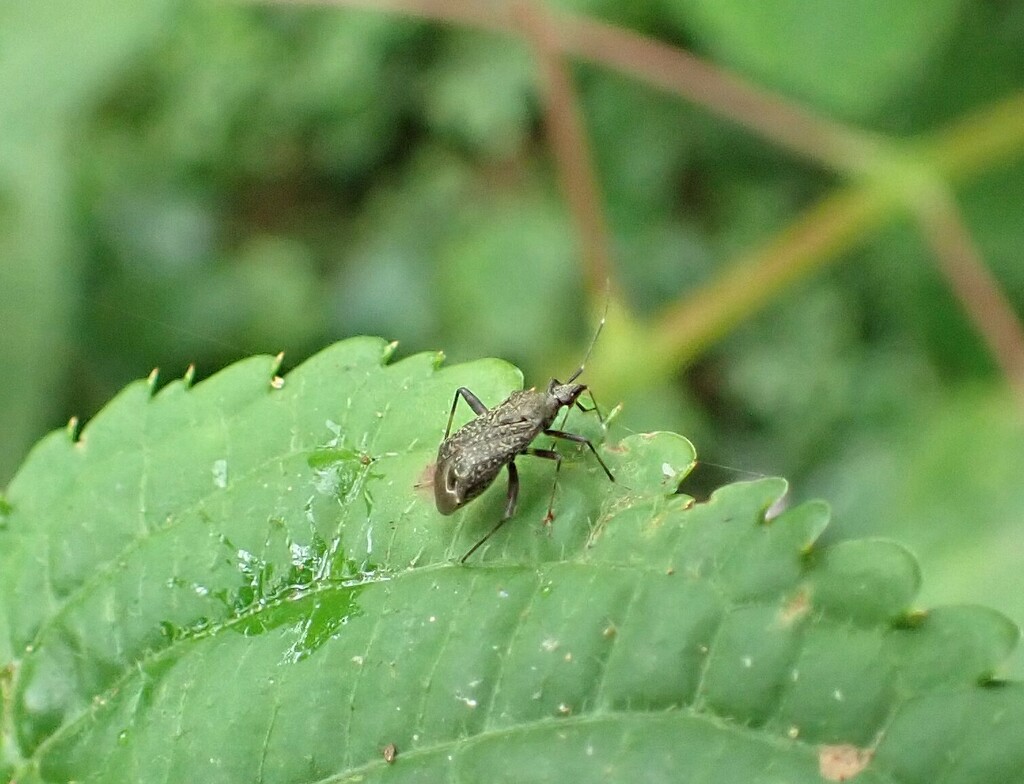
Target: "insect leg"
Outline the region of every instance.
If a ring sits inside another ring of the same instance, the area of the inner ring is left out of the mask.
[[[520,486],[519,481],[518,471],[514,461],[510,461],[507,466],[509,477],[507,492],[507,500],[506,507],[501,523],[513,516],[515,512],[517,504],[517,500]]]
[[[559,438],[585,445],[589,448],[608,477],[610,481],[615,481],[614,477],[590,440],[583,436],[576,434],[558,430],[550,429],[545,429],[543,432],[547,435],[555,438]]]
[[[577,399],[575,403],[576,408],[585,413],[595,412],[599,420],[603,425],[605,421],[602,414],[590,388],[588,386],[587,391],[592,404],[591,407],[587,407]]]
[[[443,441],[449,437],[454,415],[460,395],[478,416],[488,411],[486,406],[481,402],[477,396],[465,387],[461,387],[456,390]]]
[[[513,460],[507,466],[509,477],[507,493],[507,500],[505,513],[495,526],[482,538],[459,560],[463,563],[494,534],[498,531],[507,520],[514,514],[517,502],[519,487],[518,471]]]
[[[556,461],[556,466],[555,475],[550,496],[548,509],[544,519],[544,523],[550,523],[554,518],[553,507],[555,495],[557,487],[558,477],[562,463],[562,455],[553,449],[527,448],[524,453]]]

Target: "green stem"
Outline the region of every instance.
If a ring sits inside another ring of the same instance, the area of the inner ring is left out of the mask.
[[[766,306],[783,288],[816,272],[906,210],[908,199],[914,199],[915,184],[903,189],[892,187],[896,178],[885,172],[887,164],[907,156],[883,145],[873,168],[878,174],[858,184],[845,187],[811,207],[780,234],[736,260],[721,276],[696,290],[661,315],[649,330],[648,349],[638,358],[635,345],[625,363],[642,368],[647,379],[663,378],[688,362],[739,323]],[[963,182],[1024,151],[1024,94],[1015,94],[943,131],[913,149],[910,161],[945,182]]]

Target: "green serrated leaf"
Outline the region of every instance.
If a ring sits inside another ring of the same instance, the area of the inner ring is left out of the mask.
[[[912,604],[919,578],[915,561],[898,545],[874,540],[819,547],[829,510],[815,501],[772,515],[787,487],[779,478],[728,485],[701,505],[675,491],[695,459],[688,440],[670,433],[632,435],[600,449],[617,479],[611,484],[585,450],[567,450],[554,501],[555,521],[544,527],[553,478],[549,461],[518,460],[523,482],[518,514],[464,566],[457,559],[495,522],[505,502],[502,482],[450,519],[437,514],[428,482],[455,388],[466,385],[492,406],[523,382],[516,368],[493,359],[440,369],[438,356],[423,354],[388,365],[392,347],[374,338],[339,342],[275,382],[276,359],[252,356],[199,384],[138,382],[123,390],[73,442],[65,431],[42,440],[10,486],[0,536],[0,651],[4,652],[1,769],[19,782],[98,781],[308,782],[403,781],[688,781],[815,782],[855,777],[858,782],[1021,782],[1024,688],[991,682],[993,670],[1016,642],[1016,627],[992,611],[967,606],[919,612]],[[574,411],[565,427],[600,437],[592,415]]]

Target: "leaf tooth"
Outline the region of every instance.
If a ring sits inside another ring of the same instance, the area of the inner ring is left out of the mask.
[[[280,351],[274,358],[270,369],[271,375],[276,377],[281,369],[285,355],[285,351]]]
[[[283,376],[279,374],[281,368],[284,360],[285,352],[281,350],[274,358],[270,368],[271,376],[270,385],[272,389],[279,390],[283,388],[285,384],[285,380]]]
[[[155,394],[157,387],[159,375],[159,368],[154,368],[147,377],[145,382],[150,398]]]
[[[929,616],[928,610],[911,608],[902,613],[894,618],[892,622],[893,628],[909,630],[918,628],[925,623]]]

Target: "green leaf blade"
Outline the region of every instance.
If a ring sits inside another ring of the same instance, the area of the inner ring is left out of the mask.
[[[435,354],[390,363],[385,342],[358,338],[328,349],[274,384],[275,360],[255,357],[198,385],[173,384],[154,395],[145,383],[131,386],[72,443],[65,435],[44,440],[11,486],[0,600],[13,658],[10,698],[4,705],[19,781],[336,781],[455,778],[492,781],[667,780],[820,781],[835,755],[852,757],[859,781],[1012,781],[1024,762],[1017,738],[1024,702],[1019,686],[983,687],[1016,641],[1017,629],[995,612],[969,606],[914,612],[919,570],[904,548],[876,540],[818,547],[828,508],[814,501],[771,516],[787,485],[777,478],[728,485],[702,505],[674,492],[695,458],[689,441],[669,433],[634,435],[600,449],[617,478],[611,484],[586,450],[566,449],[550,527],[542,525],[553,481],[550,462],[521,459],[522,489],[518,514],[464,566],[457,559],[494,523],[504,504],[503,481],[450,519],[435,511],[428,478],[456,387],[467,385],[493,406],[522,382],[518,370],[494,360],[441,369]],[[899,753],[922,732],[939,737],[956,753],[934,756]],[[594,422],[575,412],[565,427],[590,433]],[[399,750],[392,764],[382,754],[389,743]]]

